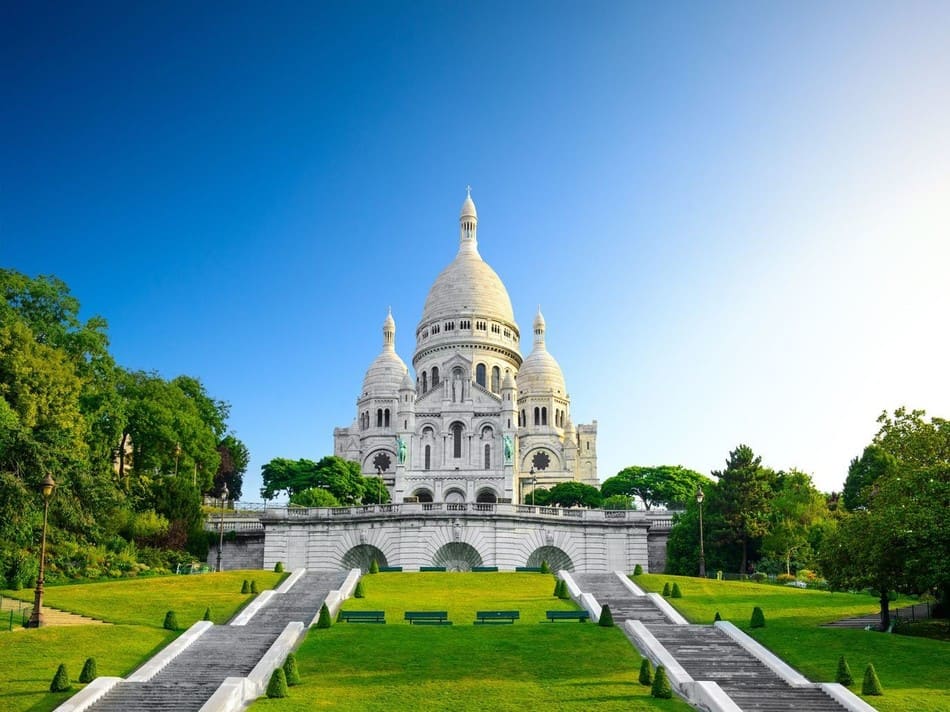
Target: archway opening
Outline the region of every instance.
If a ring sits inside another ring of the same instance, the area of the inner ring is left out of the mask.
[[[464,492],[458,489],[448,489],[444,495],[444,501],[447,503],[465,503],[465,496]]]
[[[476,503],[497,503],[497,496],[494,490],[488,488],[484,488],[478,492],[476,499]]]
[[[573,563],[568,554],[558,547],[552,546],[541,546],[530,554],[527,560],[527,567],[540,567],[542,562],[546,562],[552,571],[556,571],[565,570],[570,572],[574,570]]]
[[[373,560],[376,560],[378,566],[388,566],[388,562],[384,553],[378,548],[372,545],[362,544],[351,548],[344,554],[341,560],[342,567],[347,570],[355,568],[360,568],[363,573],[368,572]]]
[[[420,488],[413,492],[413,496],[417,497],[420,503],[433,503],[433,496],[432,492],[428,489],[424,488]]]
[[[474,567],[482,565],[483,559],[476,549],[469,544],[461,542],[451,542],[439,548],[433,557],[433,566],[445,567],[447,571],[470,571]]]

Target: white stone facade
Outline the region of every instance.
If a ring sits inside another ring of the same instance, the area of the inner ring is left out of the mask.
[[[382,476],[395,502],[526,502],[533,487],[549,487],[572,479],[597,486],[596,423],[574,426],[570,414],[570,399],[559,364],[545,347],[545,321],[539,310],[533,324],[533,351],[523,360],[520,351],[520,333],[505,285],[477,251],[477,212],[469,194],[461,209],[458,254],[431,286],[416,333],[416,348],[412,359],[415,381],[395,350],[395,323],[390,313],[383,324],[383,348],[366,372],[352,425],[334,430],[334,454],[361,463],[364,476]]]

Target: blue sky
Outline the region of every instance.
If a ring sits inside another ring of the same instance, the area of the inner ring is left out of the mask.
[[[408,364],[427,288],[457,250],[457,214],[469,183],[478,208],[480,252],[506,283],[529,351],[531,318],[540,303],[548,323],[547,344],[564,369],[576,423],[598,419],[601,479],[630,464],[681,464],[705,472],[721,467],[730,449],[747,442],[773,468],[803,468],[824,490],[840,489],[849,462],[873,436],[877,414],[904,404],[950,418],[948,314],[950,310],[950,6],[945,3],[390,3],[118,3],[6,3],[0,22],[0,265],[33,275],[54,273],[69,284],[85,311],[108,319],[113,352],[126,367],[198,375],[213,395],[232,403],[231,425],[253,453],[244,497],[255,499],[261,465],[275,456],[318,458],[332,451],[332,427],[351,423],[363,373],[380,349],[382,321],[390,305],[397,323],[397,351]]]

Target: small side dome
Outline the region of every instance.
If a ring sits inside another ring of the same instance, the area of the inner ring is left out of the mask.
[[[516,387],[515,381],[510,371],[507,371],[503,380],[502,387],[504,389],[512,389]]]
[[[471,187],[467,186],[467,197],[464,201],[460,213],[460,218],[470,217],[477,218],[477,214],[474,202],[471,197]]]
[[[539,306],[538,312],[534,320],[534,348],[532,352],[524,361],[518,372],[518,387],[520,393],[527,394],[550,393],[565,397],[567,392],[562,370],[552,355],[546,350],[545,337],[546,324]]]
[[[399,390],[404,378],[408,376],[408,370],[406,365],[396,353],[394,348],[395,330],[395,323],[390,311],[384,321],[383,328],[383,347],[381,352],[366,371],[361,395],[393,395]]]
[[[414,390],[414,386],[407,369],[403,377],[401,385],[401,390]]]

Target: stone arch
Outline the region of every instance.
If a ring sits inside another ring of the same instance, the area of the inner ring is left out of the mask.
[[[374,558],[379,566],[388,566],[388,562],[386,556],[380,549],[375,546],[367,544],[361,544],[351,548],[342,556],[341,563],[344,569],[360,568],[363,573],[368,571]]]
[[[443,497],[445,502],[450,503],[465,503],[465,493],[461,488],[453,487],[446,490]]]
[[[497,503],[497,493],[492,487],[484,487],[479,489],[476,496],[476,503]]]
[[[540,567],[543,560],[546,561],[552,571],[566,570],[570,572],[574,570],[574,565],[569,555],[557,546],[547,545],[536,549],[529,555],[526,566],[531,567]]]
[[[433,493],[429,488],[425,487],[420,487],[415,490],[411,495],[417,497],[419,502],[428,503],[433,502]]]
[[[433,556],[432,566],[445,566],[447,571],[469,571],[474,567],[483,565],[483,558],[472,545],[462,542],[450,542],[440,547]]]

